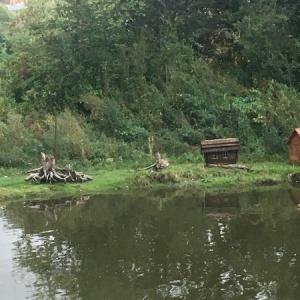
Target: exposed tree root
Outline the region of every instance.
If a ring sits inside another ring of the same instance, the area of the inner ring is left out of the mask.
[[[25,179],[27,181],[35,181],[36,183],[40,183],[71,182],[83,182],[91,180],[93,178],[83,173],[72,170],[71,166],[69,165],[65,168],[56,167],[55,162],[55,158],[51,155],[46,155],[42,152],[41,154],[42,158],[42,166],[38,168],[31,170],[27,171],[27,175]]]

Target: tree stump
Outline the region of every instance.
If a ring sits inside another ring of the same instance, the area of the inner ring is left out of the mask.
[[[167,168],[169,165],[169,161],[167,159],[163,159],[160,153],[158,151],[155,156],[155,163],[147,167],[143,168],[145,170],[150,169],[152,171],[159,171],[159,170]]]
[[[27,181],[34,181],[37,183],[46,183],[65,182],[63,183],[70,182],[83,182],[91,180],[93,178],[83,173],[72,170],[71,165],[69,165],[64,168],[60,168],[56,166],[55,161],[55,157],[52,155],[47,155],[41,151],[42,161],[41,160],[42,166],[38,168],[31,170],[27,171],[27,175],[25,179]]]

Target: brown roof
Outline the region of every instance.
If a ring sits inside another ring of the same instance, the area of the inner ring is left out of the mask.
[[[289,144],[291,139],[293,138],[295,134],[299,135],[297,136],[300,137],[300,128],[295,128],[293,132],[288,139],[287,144]]]
[[[224,138],[226,139],[221,139],[207,140],[201,141],[200,148],[202,153],[213,152],[218,152],[232,150],[238,150],[240,147],[239,139],[237,138]]]

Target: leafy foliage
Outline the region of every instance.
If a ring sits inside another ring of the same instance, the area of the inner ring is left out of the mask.
[[[0,16],[4,21],[5,26],[0,28],[0,70],[1,76],[0,89],[0,115],[3,133],[9,129],[9,109],[14,108],[20,117],[18,122],[28,134],[28,142],[16,156],[29,158],[28,146],[36,150],[35,143],[50,151],[53,138],[51,134],[55,127],[50,115],[58,115],[59,139],[60,157],[92,160],[100,164],[109,159],[132,159],[132,153],[140,157],[148,153],[148,138],[154,136],[154,149],[176,155],[187,153],[199,145],[200,140],[236,136],[240,138],[244,152],[260,156],[286,152],[285,140],[294,127],[299,126],[299,53],[299,5],[297,1],[262,0],[252,1],[235,0],[217,1],[96,0],[82,1],[59,0],[43,2],[30,0],[27,8],[12,16],[0,6]]]

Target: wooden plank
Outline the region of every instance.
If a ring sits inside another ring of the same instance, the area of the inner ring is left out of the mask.
[[[219,139],[209,140],[205,140],[201,141],[201,145],[214,145],[228,143],[228,144],[235,143],[239,143],[239,139],[237,138],[227,138],[225,139]]]

